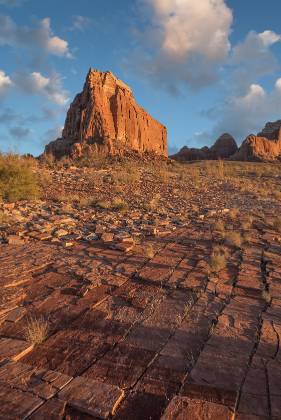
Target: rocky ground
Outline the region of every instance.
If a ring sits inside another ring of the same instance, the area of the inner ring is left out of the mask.
[[[88,419],[92,418],[139,419],[281,419],[281,413],[281,233],[280,204],[281,192],[281,168],[276,165],[206,163],[188,165],[122,164],[100,168],[37,168],[41,181],[43,193],[41,200],[0,204],[0,279],[2,292],[0,298],[0,419]]]

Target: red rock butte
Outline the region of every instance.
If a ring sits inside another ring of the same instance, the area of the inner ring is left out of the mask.
[[[167,131],[165,127],[152,117],[141,107],[136,103],[131,90],[125,83],[115,77],[112,72],[101,72],[97,70],[89,69],[83,91],[77,95],[69,108],[61,138],[57,139],[46,146],[44,154],[52,154],[56,159],[64,156],[79,157],[88,152],[100,152],[113,155],[120,154],[133,150],[141,153],[152,152],[161,156],[167,156]]]
[[[238,151],[233,157],[234,160],[249,161],[257,161],[264,162],[281,161],[281,120],[277,120],[279,121],[265,123],[266,124],[262,131],[256,135],[251,135],[246,138],[240,147]]]

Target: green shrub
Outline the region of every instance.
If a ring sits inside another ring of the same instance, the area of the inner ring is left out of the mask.
[[[37,177],[32,170],[34,163],[32,159],[17,156],[17,155],[8,154],[6,155],[0,155],[0,198],[7,201],[12,202],[22,200],[35,199],[39,197],[39,189],[37,181]]]

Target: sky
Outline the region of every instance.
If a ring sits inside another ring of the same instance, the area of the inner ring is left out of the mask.
[[[250,134],[259,132],[267,121],[273,121],[281,118],[281,0],[94,0],[49,0],[45,2],[34,0],[0,0],[0,150],[39,155],[46,144],[60,136],[67,110],[75,95],[82,90],[87,72],[90,67],[104,71],[109,70],[132,87],[137,102],[167,127],[170,154],[183,146],[198,147],[212,144],[224,131],[232,134],[239,144]]]

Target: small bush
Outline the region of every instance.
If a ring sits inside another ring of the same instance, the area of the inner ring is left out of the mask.
[[[272,226],[276,231],[281,232],[281,217],[277,217],[273,220],[272,225]]]
[[[234,208],[230,209],[230,210],[228,214],[231,220],[234,220],[232,221],[236,220],[239,214],[239,210],[237,208]]]
[[[268,305],[269,303],[270,305],[271,300],[271,296],[269,292],[265,290],[262,292],[262,297]]]
[[[26,330],[25,330],[24,334],[26,341],[27,341],[32,344],[41,344],[46,339],[48,335],[49,327],[48,322],[42,317],[30,317],[27,322]]]
[[[119,197],[113,199],[111,204],[111,208],[116,211],[124,212],[128,210],[128,206],[127,202],[123,199]]]
[[[147,258],[152,259],[154,257],[155,253],[155,252],[154,248],[152,244],[148,244],[148,245],[145,250],[145,254]]]
[[[139,182],[140,176],[140,174],[137,168],[128,164],[123,164],[123,167],[119,168],[117,172],[113,173],[113,178],[115,183],[118,184],[131,184]]]
[[[247,230],[251,228],[252,228],[253,223],[253,219],[254,220],[252,216],[248,216],[247,218],[241,221],[241,225],[242,229]]]
[[[219,232],[222,233],[223,233],[225,229],[225,225],[223,220],[219,220],[215,223],[214,228],[214,230]]]
[[[231,246],[234,246],[239,248],[241,246],[242,242],[241,236],[239,232],[236,232],[232,231],[234,232],[229,232],[225,234],[225,242]]]
[[[0,198],[7,201],[12,202],[22,200],[35,199],[39,197],[39,190],[37,178],[32,169],[33,161],[30,159],[9,154],[10,155],[0,155]]]
[[[222,247],[215,247],[212,253],[210,262],[210,266],[213,273],[217,273],[223,269],[226,265],[226,252],[224,248]]]
[[[108,200],[101,200],[94,203],[94,205],[95,207],[106,210],[106,209],[110,209],[111,207],[111,202]]]
[[[3,224],[9,223],[10,219],[11,221],[10,217],[1,210],[0,211],[0,225],[5,225]]]

